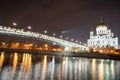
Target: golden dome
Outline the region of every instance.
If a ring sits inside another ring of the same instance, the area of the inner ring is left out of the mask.
[[[102,18],[100,18],[100,21],[98,25],[96,26],[99,27],[105,27],[106,25]]]

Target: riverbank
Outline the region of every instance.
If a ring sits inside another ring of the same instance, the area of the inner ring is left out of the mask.
[[[46,55],[57,56],[70,57],[80,57],[93,58],[107,59],[120,60],[120,54],[105,54],[101,53],[103,54],[99,53],[95,53],[81,52],[62,52],[58,51],[44,50],[33,50],[19,49],[12,49],[4,48],[0,48],[1,53],[2,51],[7,52],[17,52],[23,54],[21,53],[26,53],[40,55]]]

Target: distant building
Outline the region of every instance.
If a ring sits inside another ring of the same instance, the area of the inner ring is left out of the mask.
[[[92,28],[90,32],[90,37],[87,41],[87,43],[88,47],[95,48],[101,48],[106,47],[104,48],[109,47],[115,47],[113,48],[118,49],[118,37],[113,35],[115,34],[111,32],[111,28],[110,30],[107,25],[104,23],[102,19],[101,19],[99,23],[96,28],[96,34]]]

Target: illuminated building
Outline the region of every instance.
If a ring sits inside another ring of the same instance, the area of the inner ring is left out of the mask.
[[[107,25],[104,23],[102,19],[101,19],[99,23],[96,28],[96,33],[95,35],[93,28],[90,32],[90,37],[87,41],[88,47],[95,48],[102,48],[105,47],[103,48],[110,47],[115,47],[113,48],[118,49],[118,37],[114,36],[114,33],[111,32],[111,28],[110,30]]]

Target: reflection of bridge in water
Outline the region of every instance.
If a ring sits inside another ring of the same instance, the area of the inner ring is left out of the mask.
[[[24,31],[24,29],[17,29],[9,27],[0,26],[0,34],[16,36],[23,37],[27,37],[32,38],[37,40],[46,41],[52,43],[54,43],[58,45],[63,46],[65,51],[88,51],[88,47],[84,45],[76,43],[77,42],[74,42],[62,39],[63,38],[58,38],[54,36],[50,36],[45,34],[38,33],[38,32]]]

